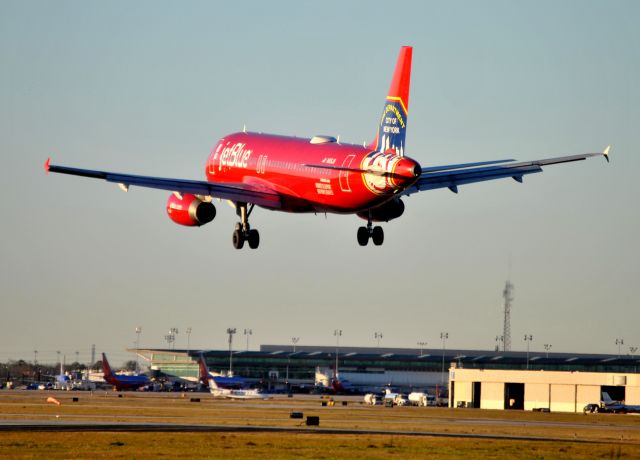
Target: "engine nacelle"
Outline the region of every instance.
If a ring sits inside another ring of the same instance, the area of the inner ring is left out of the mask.
[[[181,195],[177,194],[171,194],[168,199],[166,209],[167,213],[172,221],[178,224],[186,226],[200,226],[210,222],[215,218],[216,212],[215,206],[211,203],[202,201],[192,194],[185,193]]]
[[[389,201],[382,205],[371,210],[372,222],[387,222],[401,216],[404,212],[405,206],[401,199],[397,198]],[[367,221],[369,217],[369,211],[357,213],[357,215]]]

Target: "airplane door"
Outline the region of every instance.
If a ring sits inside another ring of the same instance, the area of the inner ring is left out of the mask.
[[[347,171],[340,171],[339,176],[339,182],[341,191],[346,192],[351,192],[349,181],[349,177],[350,173]],[[348,155],[344,160],[341,167],[349,168],[355,156],[356,155]]]

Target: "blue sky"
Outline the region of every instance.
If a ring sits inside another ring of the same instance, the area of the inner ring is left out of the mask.
[[[625,347],[639,344],[638,269],[640,221],[636,175],[640,168],[638,130],[640,118],[640,34],[637,27],[640,5],[633,1],[494,2],[277,2],[232,4],[208,2],[0,2],[0,194],[0,276],[0,360],[23,357],[54,361],[56,349],[87,361],[91,344],[123,361],[135,340],[135,326],[142,326],[141,346],[160,347],[169,328],[179,327],[177,347],[186,347],[185,329],[192,326],[191,347],[226,347],[226,327],[252,328],[251,349],[262,343],[289,343],[292,336],[300,336],[300,345],[334,344],[333,329],[343,329],[343,345],[375,345],[374,332],[383,331],[382,346],[411,347],[421,340],[439,348],[439,332],[449,331],[448,347],[491,349],[501,328],[501,294],[511,256],[515,299],[512,315],[512,349],[524,349],[523,334],[533,334],[532,350],[552,343],[554,351],[617,353],[615,338],[625,338]],[[426,165],[505,158],[534,159],[600,150],[612,143],[612,163],[599,159],[552,167],[520,184],[510,180],[461,187],[459,195],[437,190],[408,198],[404,217],[385,225],[385,246],[359,248],[355,236],[360,219],[346,216],[299,216],[257,210],[251,218],[262,239],[259,251],[232,249],[233,209],[221,203],[215,222],[199,229],[181,228],[166,218],[166,192],[132,188],[126,195],[111,184],[43,173],[42,164],[49,155],[59,164],[153,175],[202,179],[207,154],[221,136],[242,128],[293,135],[333,134],[357,144],[372,138],[400,45],[415,46],[406,153]]]

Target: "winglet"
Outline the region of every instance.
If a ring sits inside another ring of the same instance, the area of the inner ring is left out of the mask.
[[[608,163],[610,161],[609,158],[609,153],[611,146],[609,145],[604,149],[602,153]]]
[[[45,173],[48,175],[50,168],[50,162],[51,158],[49,157],[48,157],[44,164]]]

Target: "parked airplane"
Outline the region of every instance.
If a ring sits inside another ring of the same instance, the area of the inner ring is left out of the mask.
[[[117,391],[126,390],[135,390],[151,383],[149,379],[146,375],[139,375],[131,376],[113,373],[110,366],[105,353],[102,353],[102,363],[104,375],[104,380],[108,383],[114,386]]]
[[[215,398],[238,399],[268,399],[272,396],[257,389],[243,389],[223,388],[218,385],[215,380],[210,374],[202,354],[199,359],[199,369],[201,378],[204,384],[209,386],[210,392]]]
[[[209,379],[213,379],[218,387],[223,388],[229,388],[238,389],[243,387],[246,383],[242,377],[234,376],[227,376],[214,373],[208,370],[208,369],[201,354],[199,361],[199,382],[209,387]]]
[[[600,407],[601,411],[607,412],[622,413],[640,413],[640,405],[628,405],[621,401],[613,400],[610,396],[608,392],[602,390],[602,399]],[[597,412],[598,408],[592,411]]]
[[[525,175],[542,172],[542,166],[577,161],[602,154],[608,161],[609,146],[602,153],[590,153],[524,162],[509,159],[436,166],[423,166],[405,155],[412,52],[412,47],[401,47],[393,77],[378,124],[376,138],[368,145],[346,144],[331,136],[315,136],[309,139],[243,131],[227,135],[218,142],[208,158],[205,167],[206,181],[153,177],[85,169],[50,164],[50,157],[45,164],[45,171],[101,179],[118,184],[126,192],[131,185],[172,191],[165,206],[170,219],[184,226],[200,226],[212,221],[217,213],[212,198],[227,200],[235,207],[239,220],[235,227],[232,240],[235,249],[241,249],[246,241],[252,250],[258,247],[260,240],[258,231],[249,225],[249,218],[256,205],[265,209],[297,213],[322,213],[355,214],[368,222],[357,230],[357,242],[364,247],[371,239],[376,246],[384,242],[383,227],[372,224],[399,218],[404,212],[405,206],[402,197],[428,190],[448,188],[456,194],[460,185],[509,177],[521,183]]]
[[[67,390],[67,391],[72,389],[72,385],[71,378],[68,374],[66,374],[64,370],[65,362],[64,364],[65,358],[63,355],[63,359],[60,363],[60,373],[55,376],[54,389],[61,390]]]

